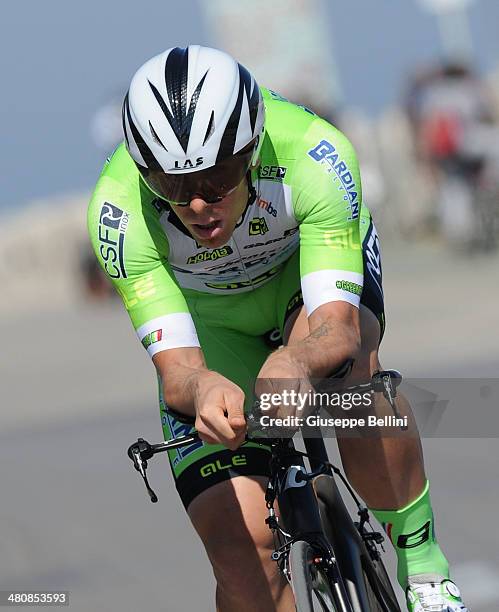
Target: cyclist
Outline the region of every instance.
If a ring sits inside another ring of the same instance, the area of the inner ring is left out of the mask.
[[[488,183],[494,186],[494,174],[497,133],[495,113],[495,102],[486,85],[470,66],[458,61],[448,61],[414,80],[406,107],[411,124],[417,154],[424,167],[429,173],[428,180],[435,183],[437,190],[436,208],[444,237],[456,247],[476,248],[481,246],[493,249],[493,237],[484,226],[481,203]]]
[[[259,87],[250,73],[230,56],[218,50],[193,45],[186,48],[172,48],[146,62],[134,75],[123,105],[124,140],[105,165],[89,206],[88,227],[95,253],[121,296],[142,344],[152,358],[158,374],[161,415],[166,438],[190,431],[190,416],[203,441],[169,455],[178,493],[204,545],[217,580],[217,610],[294,610],[292,593],[270,557],[272,545],[263,493],[268,473],[268,452],[254,443],[240,448],[246,433],[244,410],[250,406],[255,379],[292,379],[303,383],[313,377],[325,377],[349,359],[355,359],[350,380],[369,377],[380,367],[377,351],[384,329],[379,240],[368,210],[362,203],[360,178],[355,152],[343,134],[307,109],[292,104],[274,92]],[[338,438],[342,461],[351,482],[386,529],[398,556],[398,579],[407,592],[409,610],[465,610],[456,585],[450,581],[447,562],[435,538],[428,482],[425,477],[420,443],[408,406],[402,406],[412,425],[400,438],[366,435]],[[281,331],[284,347],[273,352],[266,340],[276,327]],[[390,414],[381,400],[375,407],[377,414]]]

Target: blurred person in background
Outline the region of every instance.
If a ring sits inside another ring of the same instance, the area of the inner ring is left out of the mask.
[[[411,83],[406,103],[407,112],[412,126],[417,158],[427,169],[426,176],[435,182],[438,223],[443,236],[454,248],[469,250],[477,249],[488,250],[494,248],[496,241],[494,226],[496,203],[499,193],[499,151],[497,142],[499,137],[496,121],[494,100],[486,85],[469,65],[456,61],[449,61],[432,68],[419,71]]]
[[[83,293],[88,300],[97,301],[107,301],[116,298],[116,293],[113,289],[112,284],[100,265],[99,265],[89,244],[84,244],[80,250],[80,257],[79,262],[80,270],[80,274],[82,281]]]
[[[251,443],[241,448],[247,429],[243,410],[252,406],[255,379],[272,382],[285,379],[305,392],[311,378],[326,378],[352,360],[351,383],[369,379],[379,370],[378,347],[385,329],[379,240],[367,206],[363,205],[359,169],[354,149],[342,133],[309,110],[293,104],[271,90],[260,88],[247,70],[226,53],[204,47],[172,48],[146,62],[133,78],[123,106],[124,142],[106,163],[89,206],[88,228],[96,256],[122,297],[139,339],[156,365],[165,438],[174,437],[174,431],[195,426],[202,440],[181,454],[170,451],[172,471],[181,500],[207,551],[217,582],[218,611],[294,610],[292,592],[270,556],[274,540],[267,526],[264,493],[268,472],[268,450]],[[347,477],[384,526],[398,556],[398,580],[406,592],[410,612],[466,612],[456,585],[450,580],[447,561],[436,540],[428,483],[425,475],[420,440],[409,406],[402,400],[400,409],[411,425],[397,437],[372,436],[372,429],[353,438],[338,435],[338,442]],[[277,327],[285,345],[274,352],[264,339]],[[372,409],[380,417],[390,409],[381,398]],[[202,469],[218,463],[231,469]]]

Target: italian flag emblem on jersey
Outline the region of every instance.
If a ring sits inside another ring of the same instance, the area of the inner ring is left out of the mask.
[[[162,329],[158,329],[146,335],[141,341],[143,345],[146,349],[152,344],[153,344],[162,340]]]

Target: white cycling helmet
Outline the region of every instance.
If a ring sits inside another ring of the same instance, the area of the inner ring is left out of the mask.
[[[263,139],[264,121],[264,105],[259,87],[249,72],[229,55],[219,50],[195,45],[184,48],[171,48],[147,61],[134,75],[123,105],[123,127],[127,149],[137,165],[147,185],[161,198],[174,203],[188,203],[195,194],[202,194],[207,201],[218,201],[239,184],[247,172],[251,163],[256,163]]]

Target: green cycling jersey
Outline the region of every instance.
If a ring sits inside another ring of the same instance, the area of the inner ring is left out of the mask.
[[[327,301],[344,300],[358,307],[363,283],[362,241],[370,224],[370,213],[362,203],[361,182],[356,155],[349,141],[341,132],[309,110],[291,103],[270,90],[262,89],[266,111],[265,134],[258,167],[252,171],[251,179],[257,195],[253,202],[249,202],[228,243],[219,248],[209,249],[198,244],[181,223],[172,209],[147,188],[124,145],[119,146],[104,167],[91,200],[88,213],[88,230],[97,258],[120,294],[140,339],[151,355],[169,348],[200,346],[188,303],[188,295],[199,294],[221,297],[249,292],[264,286],[281,273],[286,262],[299,250],[299,266],[303,299],[308,315]]]

